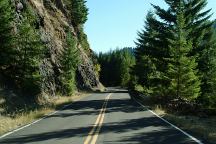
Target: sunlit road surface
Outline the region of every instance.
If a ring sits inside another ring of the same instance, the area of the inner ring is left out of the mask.
[[[172,126],[168,124],[156,116],[147,109],[146,109],[135,101],[131,100],[129,95],[126,90],[111,88],[107,92],[101,93],[97,93],[73,103],[69,106],[58,112],[31,125],[14,132],[0,139],[0,144],[96,144],[147,144],[201,144],[202,142],[197,141],[186,135]]]

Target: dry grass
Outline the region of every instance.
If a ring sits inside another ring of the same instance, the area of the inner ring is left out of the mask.
[[[169,114],[159,106],[157,106],[153,108],[154,112],[155,112],[162,117],[173,123],[182,129],[184,129],[193,132],[194,134],[199,136],[205,139],[209,142],[211,143],[215,143],[216,139],[216,117],[214,116],[215,117],[202,118],[194,116],[178,116],[173,114]]]
[[[166,114],[164,110],[163,110],[161,106],[157,105],[156,106],[155,105],[153,109],[154,111],[154,112],[161,116],[164,116]]]
[[[9,116],[0,116],[0,135],[1,135],[7,132],[17,128],[21,126],[32,122],[37,119],[42,117],[47,114],[55,110],[50,108],[44,108],[40,110],[30,111],[32,112],[25,112],[27,113],[23,112],[23,113],[16,116],[17,117],[12,118]]]
[[[21,126],[25,125],[34,121],[37,119],[41,118],[50,113],[55,111],[58,108],[63,106],[64,104],[79,100],[79,99],[84,97],[88,95],[86,94],[76,94],[76,95],[69,97],[60,97],[57,99],[53,100],[51,105],[48,107],[44,107],[33,111],[29,111],[23,112],[19,114],[18,114],[14,117],[9,116],[11,115],[5,116],[1,116],[0,114],[0,135],[4,134],[5,133],[15,129]]]

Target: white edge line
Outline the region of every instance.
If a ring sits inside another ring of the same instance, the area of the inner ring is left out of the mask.
[[[68,107],[73,104],[74,104],[74,102],[81,100],[83,98],[78,99],[71,102],[73,103],[70,104],[65,105],[60,109],[51,113],[44,115],[45,116],[41,118],[30,123],[20,127],[16,129],[4,134],[1,136],[0,135],[0,139],[1,139],[16,132],[32,125],[39,122],[40,121],[50,116],[55,114],[60,111],[61,111],[67,107]]]
[[[203,143],[199,140],[188,133],[179,128],[173,124],[161,117],[151,110],[149,109],[141,103],[134,98],[135,101],[143,107],[145,108],[153,114],[160,119],[174,128],[181,132],[185,135],[192,139],[194,141],[198,143],[199,144],[205,144]]]

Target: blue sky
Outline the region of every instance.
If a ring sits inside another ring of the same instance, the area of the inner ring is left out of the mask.
[[[150,3],[163,7],[167,7],[166,6],[163,0],[87,0],[87,6],[89,9],[89,13],[88,20],[85,25],[85,31],[88,36],[88,40],[92,49],[96,52],[106,52],[112,49],[127,47],[133,47],[135,46],[134,42],[137,37],[137,32],[143,28],[145,17],[148,11],[149,10],[153,10]],[[208,0],[207,8],[212,8],[212,11],[214,14],[211,19],[216,19],[216,0]]]

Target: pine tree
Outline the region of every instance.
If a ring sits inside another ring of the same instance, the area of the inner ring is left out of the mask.
[[[207,4],[207,0],[194,0],[192,4],[190,1],[187,5],[188,9],[187,10],[188,18],[187,16],[189,26],[193,28],[193,30],[188,37],[193,37],[193,46],[194,48],[191,54],[197,56],[197,58],[199,73],[201,77],[201,90],[202,92],[199,98],[199,101],[205,105],[209,106],[216,102],[211,102],[212,97],[216,97],[216,62],[215,64],[216,59],[215,55],[216,51],[216,42],[213,35],[214,31],[212,28],[213,22],[210,22],[209,19],[211,16],[211,9],[203,11]]]
[[[209,39],[207,44],[204,40],[204,43],[206,43],[204,49],[202,50],[202,54],[199,59],[199,65],[200,71],[202,78],[202,86],[201,84],[202,93],[200,97],[199,96],[198,101],[204,105],[206,107],[216,107],[216,67],[216,39],[214,33],[213,34],[214,29],[209,29]]]
[[[85,4],[86,4],[86,1],[84,0],[72,0],[71,5],[71,16],[72,24],[74,24],[74,26],[78,26],[83,24],[87,21],[88,9]]]
[[[11,69],[11,63],[14,62],[13,57],[15,50],[13,47],[14,40],[12,23],[14,18],[14,12],[9,1],[7,0],[1,0],[0,3],[0,59],[1,57],[0,64],[0,71],[1,75],[3,72],[6,77],[6,75],[8,76],[10,70],[8,69]],[[13,71],[12,69],[11,71]]]
[[[135,57],[134,59],[133,52],[132,54],[129,50],[131,49],[125,48],[121,50],[120,55],[120,78],[121,80],[120,85],[124,87],[128,87],[130,79],[131,79],[130,71],[131,67],[135,64]]]
[[[180,3],[183,3],[184,11],[185,23],[187,28],[192,30],[188,33],[188,39],[189,37],[192,41],[193,50],[191,51],[191,55],[200,55],[202,54],[201,50],[202,51],[207,43],[203,43],[203,41],[208,41],[210,40],[208,36],[206,36],[210,34],[208,29],[212,27],[212,23],[209,22],[209,18],[211,17],[211,13],[210,15],[211,9],[205,10],[204,12],[204,8],[205,8],[207,4],[207,0],[185,0],[187,1],[179,0],[165,0],[169,7],[167,10],[163,9],[158,6],[153,5],[156,11],[156,14],[163,20],[171,26],[176,23],[177,19],[176,14],[177,16],[177,8]]]
[[[105,53],[99,53],[98,57],[98,61],[101,66],[100,79],[103,84],[107,86],[122,86],[127,87],[130,79],[131,79],[130,67],[134,66],[135,60],[132,48],[122,48],[124,49],[119,49]]]
[[[136,44],[137,46],[135,54],[136,60],[136,64],[134,67],[133,73],[138,77],[138,83],[142,85],[144,89],[145,90],[143,92],[147,95],[157,96],[160,95],[166,95],[166,90],[165,86],[167,85],[167,81],[168,80],[164,79],[164,74],[166,73],[167,69],[167,63],[165,59],[166,58],[168,57],[167,39],[170,35],[167,34],[168,29],[167,25],[159,21],[157,21],[152,12],[149,12],[146,18],[146,21],[144,29],[146,29],[138,33],[138,38]]]
[[[62,92],[62,93],[66,95],[70,95],[73,94],[73,93],[76,88],[76,81],[75,79],[77,67],[79,63],[79,55],[75,39],[72,36],[71,32],[68,32],[67,35],[66,41],[66,45],[65,50],[62,56],[62,65],[63,73],[61,74]]]
[[[187,30],[191,29],[187,35],[187,39],[191,39],[192,45],[192,50],[190,53],[191,56],[196,56],[196,61],[198,64],[197,68],[198,66],[199,73],[201,80],[201,97],[206,97],[207,99],[209,93],[215,94],[216,88],[214,84],[215,83],[216,69],[215,62],[216,56],[215,58],[214,54],[216,50],[215,46],[215,42],[213,39],[212,22],[208,21],[211,16],[211,9],[205,10],[203,9],[205,8],[207,4],[207,0],[188,0],[184,1],[180,0],[176,1],[177,0],[165,0],[165,1],[169,6],[168,10],[163,9],[158,6],[154,6],[157,15],[163,20],[167,22],[170,26],[171,27],[176,23],[177,17],[176,18],[177,12],[177,6],[181,3],[183,3],[184,11],[185,23]],[[203,100],[206,98],[202,98]]]
[[[138,82],[143,84],[144,86],[148,86],[149,84],[147,79],[153,65],[152,64],[152,58],[150,57],[152,53],[151,51],[154,51],[152,47],[150,47],[149,42],[149,41],[154,39],[155,36],[156,38],[157,33],[154,29],[153,27],[154,27],[151,22],[154,18],[152,13],[150,12],[147,14],[145,26],[143,31],[142,32],[138,32],[138,38],[136,43],[137,47],[135,50],[136,64],[134,67],[135,74],[138,76]]]
[[[40,81],[39,66],[41,62],[45,48],[42,43],[39,33],[34,27],[35,17],[34,13],[29,6],[28,6],[23,14],[23,18],[22,23],[17,26],[18,32],[16,36],[16,43],[17,53],[15,57],[16,59],[16,64],[15,66],[16,70],[14,76],[14,80],[16,80],[16,82],[19,88],[21,88],[22,92],[25,93],[29,93],[33,94],[34,93],[38,93],[40,89]]]
[[[199,79],[197,75],[197,69],[196,71],[197,64],[194,56],[189,56],[189,52],[191,52],[192,48],[192,43],[188,40],[186,40],[187,38],[188,31],[185,26],[185,20],[181,5],[179,6],[177,14],[177,19],[176,24],[173,29],[172,34],[174,35],[174,39],[170,40],[170,53],[171,57],[169,60],[169,67],[167,75],[168,79],[170,80],[169,93],[172,97],[177,98],[185,98],[191,100],[195,99],[199,96],[200,88],[200,83]]]

